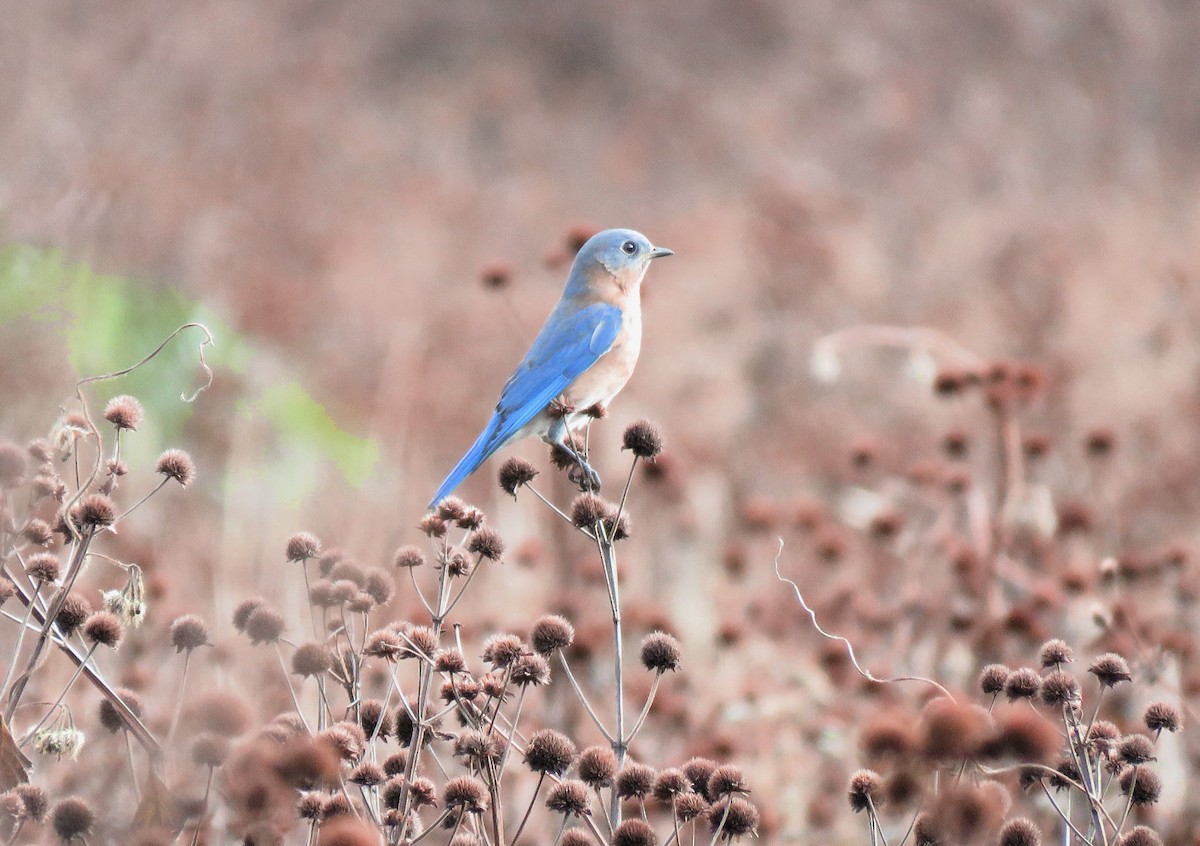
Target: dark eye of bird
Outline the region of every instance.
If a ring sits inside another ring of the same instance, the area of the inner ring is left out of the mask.
[[[622,244],[622,250],[627,254],[631,255],[635,253],[637,249],[636,244],[632,241],[627,241]]]

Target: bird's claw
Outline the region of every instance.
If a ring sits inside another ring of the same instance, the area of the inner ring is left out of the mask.
[[[599,492],[601,485],[601,480],[599,475],[591,466],[584,462],[568,471],[568,480],[579,487],[582,492]]]

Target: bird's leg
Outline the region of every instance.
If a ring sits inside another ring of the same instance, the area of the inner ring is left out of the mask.
[[[573,482],[579,485],[582,491],[598,492],[602,483],[599,475],[575,448],[567,424],[567,418],[564,416],[557,419],[551,426],[546,439],[564,451],[578,463],[578,475],[573,472],[568,474],[568,478]]]

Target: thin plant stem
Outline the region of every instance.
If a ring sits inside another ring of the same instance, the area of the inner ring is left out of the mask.
[[[132,506],[120,515],[114,521],[114,525],[125,519],[166,485],[172,478],[165,475],[159,483]]]
[[[5,674],[3,682],[0,686],[0,697],[7,689],[22,648],[24,636],[39,596],[40,585],[34,584],[34,591],[32,600],[26,607],[26,611],[18,632],[17,639],[12,654],[12,660]]]
[[[574,675],[562,650],[557,651],[561,665],[579,700],[598,729],[610,744],[614,743],[614,739],[595,712]]]
[[[82,662],[78,665],[56,700],[42,717],[36,725],[29,730],[19,745],[23,747],[32,739],[34,735],[56,711],[71,688],[94,653],[98,645],[94,643],[84,657]]]
[[[537,798],[546,776],[546,772],[541,772],[537,783],[529,804],[523,817],[516,831],[511,840],[515,845],[519,840],[519,838],[531,814]]]
[[[273,644],[278,659],[279,665],[295,709],[308,735],[312,735],[312,730],[305,717],[292,684],[283,659],[282,652],[278,643]]]
[[[173,713],[167,736],[167,743],[171,741],[177,728],[181,713],[192,651],[191,649],[186,649],[180,684],[175,707]]]
[[[626,744],[630,744],[641,728],[649,713],[655,699],[656,693],[663,675],[661,671],[655,674],[643,708],[625,740]]]

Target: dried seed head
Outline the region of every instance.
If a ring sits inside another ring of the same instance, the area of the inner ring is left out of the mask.
[[[542,729],[531,735],[526,746],[524,761],[532,771],[545,774],[563,775],[576,757],[576,746],[564,735],[551,729]]]
[[[31,518],[26,524],[21,533],[25,540],[34,545],[44,547],[49,545],[53,539],[53,531],[48,523],[43,520],[36,518]]]
[[[658,673],[669,671],[677,671],[680,667],[681,650],[678,641],[670,635],[660,631],[655,631],[642,640],[640,656],[642,664],[647,670]]]
[[[1019,817],[1006,821],[999,833],[999,846],[1041,846],[1041,834],[1039,828],[1030,819]]]
[[[254,612],[260,608],[266,606],[266,601],[261,598],[252,598],[241,601],[235,608],[232,617],[232,621],[236,630],[244,634],[249,619]]]
[[[513,684],[520,686],[539,686],[548,684],[550,680],[550,668],[549,663],[545,656],[538,654],[528,654],[521,656],[512,663],[510,673],[510,678]]]
[[[381,700],[369,699],[361,702],[359,707],[358,722],[364,733],[369,738],[377,737],[385,741],[392,733],[394,727],[391,714],[383,706]]]
[[[0,606],[2,606],[17,593],[16,587],[11,581],[6,578],[0,577]]]
[[[1173,706],[1162,702],[1157,702],[1147,706],[1142,719],[1149,730],[1157,732],[1166,731],[1175,732],[1179,730],[1182,722],[1179,710]]]
[[[499,670],[508,667],[522,655],[528,654],[529,650],[522,640],[515,634],[497,634],[491,636],[485,641],[482,658]]]
[[[377,764],[367,761],[359,764],[352,770],[348,778],[351,783],[366,787],[373,787],[383,783],[386,779],[383,769]]]
[[[608,504],[596,494],[585,493],[579,495],[572,504],[571,515],[573,524],[577,528],[590,531],[594,531],[597,523],[603,520],[607,514]]]
[[[49,808],[47,794],[41,787],[29,784],[20,784],[12,791],[16,798],[20,800],[19,818],[38,824],[44,822]]]
[[[592,746],[584,749],[580,755],[577,768],[579,778],[590,787],[598,789],[607,786],[612,783],[617,770],[617,761],[615,755],[609,747],[599,746]]]
[[[869,769],[860,769],[851,776],[848,787],[848,797],[850,806],[853,812],[857,813],[872,808],[877,808],[881,803],[880,791],[881,785],[881,780],[878,773]]]
[[[504,544],[498,532],[490,528],[485,527],[474,530],[467,544],[467,550],[489,560],[498,561],[504,552]]]
[[[333,564],[326,576],[335,583],[342,581],[349,581],[354,585],[356,590],[362,588],[365,582],[365,573],[362,567],[356,562],[347,558],[342,558]]]
[[[194,480],[196,471],[194,463],[188,453],[179,449],[168,449],[161,454],[156,465],[156,472],[176,481],[185,488]]]
[[[510,458],[504,462],[498,473],[498,479],[501,489],[510,495],[515,497],[518,489],[530,483],[540,472],[529,461],[519,458]]]
[[[1040,692],[1042,702],[1049,707],[1058,707],[1079,702],[1081,698],[1080,689],[1077,681],[1070,674],[1060,671],[1053,671],[1043,679]]]
[[[323,797],[321,818],[325,822],[342,817],[348,817],[353,811],[350,801],[342,794],[334,794]],[[322,830],[326,835],[326,839],[333,839],[329,837],[332,826],[327,826]]]
[[[292,656],[292,672],[303,677],[311,677],[320,675],[330,670],[333,665],[333,655],[325,645],[318,643],[306,643],[297,647]]]
[[[655,799],[669,805],[673,799],[685,793],[691,792],[692,788],[690,781],[680,768],[667,768],[658,772],[653,783],[651,792]]]
[[[96,529],[107,527],[112,525],[116,518],[116,512],[115,505],[107,495],[97,493],[85,496],[77,506],[77,512],[71,515],[81,527]]]
[[[727,841],[747,836],[757,836],[757,829],[759,822],[759,815],[755,806],[741,797],[733,796],[721,800],[712,805],[706,814],[711,828],[714,833],[720,832],[720,839]]]
[[[1131,804],[1135,806],[1151,805],[1157,802],[1161,794],[1162,784],[1160,777],[1149,767],[1141,765],[1127,767],[1119,776],[1119,785],[1122,793],[1128,797]]]
[[[531,631],[530,640],[534,649],[537,653],[547,655],[561,649],[569,648],[574,640],[575,632],[574,627],[563,617],[556,615],[547,615],[538,620]]]
[[[396,632],[389,629],[382,629],[371,633],[368,637],[364,649],[366,655],[391,661],[398,660],[401,654],[405,649],[405,643]]]
[[[228,740],[210,732],[203,732],[196,737],[191,746],[191,757],[194,763],[203,767],[215,768],[221,766],[229,755],[230,745]]]
[[[95,816],[89,804],[83,800],[76,797],[69,797],[60,801],[54,808],[50,816],[52,826],[59,837],[65,841],[69,841],[77,837],[88,834],[91,830],[95,820]]]
[[[488,808],[488,790],[482,782],[475,778],[467,776],[461,776],[449,780],[444,787],[442,796],[445,807],[458,809],[466,813],[481,813]]]
[[[77,593],[72,593],[66,597],[55,619],[56,624],[65,636],[71,636],[82,626],[92,612],[92,607],[88,601]]]
[[[346,556],[341,549],[333,548],[321,552],[318,557],[318,573],[324,578],[329,576],[336,564]]]
[[[401,659],[418,657],[423,658],[431,658],[437,652],[439,647],[437,635],[431,628],[424,626],[410,628],[406,636],[405,648],[400,655]],[[400,639],[405,642],[405,636]]]
[[[121,395],[111,399],[106,406],[103,413],[104,418],[118,430],[136,430],[144,419],[144,410],[140,402],[134,397],[127,395]]]
[[[1039,656],[1042,668],[1047,668],[1073,662],[1073,653],[1070,647],[1063,641],[1059,639],[1052,639],[1043,644],[1039,651]]]
[[[438,650],[434,657],[434,666],[437,671],[447,673],[460,673],[466,671],[466,663],[463,655],[459,650],[452,648]]]
[[[626,427],[623,436],[623,450],[628,449],[638,458],[653,459],[662,452],[664,445],[662,436],[658,429],[650,422],[646,420],[639,420]]]
[[[738,794],[749,794],[750,792],[740,768],[732,765],[723,765],[716,768],[709,777],[706,787],[705,794],[713,800],[726,796]]]
[[[186,722],[200,730],[207,730],[226,737],[234,737],[250,728],[251,718],[250,710],[246,702],[234,693],[224,691],[210,690],[210,691],[189,695],[185,701],[184,717]]]
[[[1050,762],[1058,751],[1060,743],[1060,736],[1055,726],[1040,714],[1030,709],[1010,707],[998,713],[998,731],[988,741],[984,750],[988,757],[1007,758],[1022,762]]]
[[[302,792],[297,801],[297,813],[300,818],[310,820],[315,822],[320,820],[322,816],[324,804],[324,796],[317,792]]]
[[[394,584],[391,574],[379,567],[370,567],[366,571],[363,589],[373,602],[379,605],[385,605],[391,600],[394,590]]]
[[[1031,668],[1019,668],[1011,673],[1005,685],[1005,693],[1009,701],[1015,701],[1021,699],[1031,699],[1037,695],[1041,684],[1041,679],[1037,672]]]
[[[177,652],[190,651],[209,644],[208,628],[204,621],[199,616],[192,614],[177,617],[170,625],[170,635],[172,643]]]
[[[318,537],[306,532],[295,533],[287,542],[286,549],[286,557],[289,562],[298,562],[316,558],[321,554],[321,545]]]
[[[702,757],[693,757],[683,764],[682,769],[691,782],[694,791],[711,799],[707,794],[707,787],[709,779],[718,766],[716,762],[710,759]]]
[[[982,692],[986,695],[996,696],[1003,692],[1011,672],[1009,668],[1002,664],[991,664],[984,667],[979,676],[979,686]]]
[[[1120,740],[1116,747],[1117,754],[1124,763],[1133,765],[1144,764],[1156,760],[1153,742],[1144,735],[1135,734],[1126,736]]]
[[[681,795],[675,800],[674,807],[675,815],[681,823],[686,823],[701,816],[709,810],[709,804],[701,794],[694,792],[689,792]]]
[[[60,573],[60,564],[57,556],[47,552],[40,552],[29,557],[25,564],[25,571],[30,580],[40,586],[58,581]]]
[[[466,514],[467,507],[463,500],[456,496],[449,496],[442,500],[436,507],[435,512],[439,518],[448,523],[456,521]]]
[[[440,538],[444,537],[447,531],[446,521],[433,512],[425,515],[417,524],[417,528],[428,537],[433,538]]]
[[[415,546],[406,546],[397,550],[393,557],[393,565],[399,568],[413,568],[425,565],[426,561],[422,553]]]
[[[454,754],[463,759],[468,766],[480,770],[499,763],[505,748],[505,744],[502,738],[494,734],[485,734],[469,729],[462,732],[456,740],[454,747]]]
[[[354,763],[360,759],[366,746],[366,736],[362,729],[357,723],[343,721],[336,723],[317,735],[318,739],[330,745],[340,759]]]
[[[125,719],[108,698],[102,698],[99,705],[99,720],[102,726],[110,732],[114,734],[121,730],[128,728]],[[127,688],[118,688],[115,692],[124,704],[132,711],[134,715],[140,718],[142,714],[142,705],[139,697],[131,690]]]
[[[559,842],[559,846],[594,846],[595,842],[589,832],[582,828],[573,827],[565,830]]]
[[[640,819],[630,819],[621,823],[612,834],[611,846],[655,846],[657,839],[653,828],[646,822]]]
[[[284,618],[278,612],[268,606],[264,605],[254,609],[246,621],[244,631],[254,645],[262,643],[277,643],[285,628]]]
[[[590,814],[589,805],[590,796],[587,785],[581,781],[568,779],[561,782],[553,787],[547,796],[546,807],[553,812],[569,816],[581,817]]]
[[[383,768],[386,775],[391,776],[403,775],[407,767],[408,755],[406,751],[399,751],[388,756],[383,763]]]
[[[986,712],[976,706],[944,699],[938,699],[930,702],[922,711],[920,725],[920,744],[922,754],[931,761],[952,761],[976,757],[989,734],[989,719]]]
[[[116,649],[119,645],[123,635],[123,630],[119,620],[115,615],[107,611],[98,611],[90,615],[85,622],[82,629],[85,639],[92,644]]]
[[[1088,672],[1094,675],[1102,686],[1111,687],[1123,681],[1131,681],[1132,678],[1128,664],[1123,657],[1115,653],[1107,653],[1098,657],[1088,668]]]
[[[643,798],[651,793],[655,777],[655,771],[647,765],[635,762],[627,762],[616,774],[615,784],[618,795],[623,798]]]
[[[1152,829],[1143,825],[1139,825],[1120,836],[1115,842],[1115,846],[1163,846],[1163,839]]]

